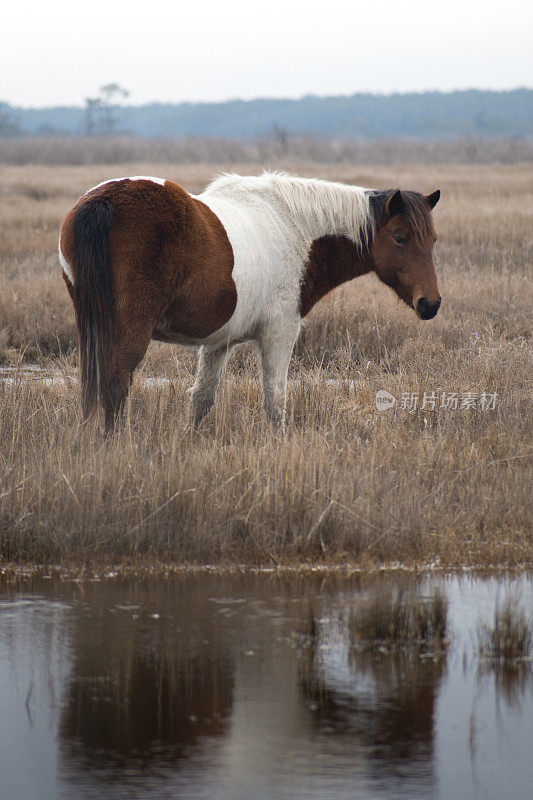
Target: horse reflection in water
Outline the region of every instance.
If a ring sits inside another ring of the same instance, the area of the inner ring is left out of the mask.
[[[425,789],[432,781],[434,706],[445,665],[401,656],[392,661],[363,656],[350,661],[346,645],[342,647],[343,665],[328,663],[320,634],[311,639],[311,646],[300,648],[298,632],[306,625],[307,607],[296,584],[282,586],[283,598],[273,601],[277,589],[269,583],[233,579],[232,585],[215,581],[176,582],[171,593],[156,585],[136,603],[159,611],[159,618],[129,610],[80,616],[72,642],[73,668],[60,726],[61,771],[72,786],[112,785],[143,787],[143,796],[149,796],[154,781],[162,780],[178,790],[217,787],[217,798],[262,797],[254,793],[261,781],[272,781],[271,790],[304,791],[305,782],[313,772],[317,736],[328,751],[328,775],[337,769],[355,790],[373,776],[394,782],[400,772],[415,787]],[[122,589],[105,586],[105,606],[127,605]]]
[[[275,572],[268,575],[202,575],[99,581],[35,580],[14,595],[11,585],[0,592],[0,668],[2,797],[23,800],[37,795],[44,800],[71,797],[155,798],[176,797],[239,800],[402,797],[473,797],[480,793],[491,798],[530,796],[529,745],[531,739],[531,663],[501,673],[499,663],[480,663],[469,647],[461,659],[405,649],[392,652],[363,652],[353,647],[369,629],[361,612],[390,586],[412,591],[413,604],[437,578],[407,581],[409,576],[358,576],[337,581],[336,576],[291,577]],[[467,643],[480,610],[500,596],[500,579],[445,579],[455,632]],[[476,743],[477,756],[467,750],[473,704],[485,734]],[[533,595],[525,579],[514,582],[531,604]],[[475,602],[465,601],[465,584],[469,594]]]
[[[147,777],[180,764],[200,743],[225,734],[232,705],[233,669],[231,653],[220,638],[210,608],[199,603],[194,615],[179,617],[179,626],[156,615],[150,617],[152,630],[141,629],[136,610],[117,610],[115,615],[88,614],[79,618],[73,642],[74,656],[73,673],[60,727],[63,769],[72,781],[78,779],[85,785],[94,781],[115,782],[119,776],[127,782],[127,774]],[[154,591],[149,601],[152,608],[162,608],[161,595]],[[112,608],[114,590],[111,586],[106,594]],[[174,599],[178,605],[183,598],[178,590]],[[188,602],[194,601],[188,591]]]

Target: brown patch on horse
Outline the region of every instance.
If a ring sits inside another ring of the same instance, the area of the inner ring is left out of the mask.
[[[194,338],[203,338],[219,329],[232,315],[236,305],[236,288],[232,277],[233,252],[225,230],[219,220],[207,206],[192,197],[177,184],[168,181],[162,186],[149,181],[110,182],[96,191],[104,194],[115,209],[115,221],[110,236],[110,248],[115,294],[119,316],[124,317],[126,326],[130,316],[139,314],[149,321],[153,332],[159,325],[174,329],[176,334]]]
[[[306,264],[300,291],[299,310],[302,317],[306,316],[314,305],[325,295],[341,284],[371,270],[369,254],[360,252],[349,238],[345,236],[326,235],[313,241]]]
[[[163,186],[148,180],[125,180],[106,183],[83,197],[64,220],[61,234],[62,252],[71,265],[73,258],[72,219],[78,208],[97,199],[108,201],[114,209],[114,221],[109,237],[113,290],[118,313],[126,327],[131,314],[150,318],[154,329],[160,320],[175,329],[176,333],[193,338],[203,338],[219,329],[232,315],[236,305],[237,295],[232,273],[234,260],[232,248],[224,228],[214,213],[202,202],[192,197],[177,184],[167,180]]]
[[[173,341],[172,337],[204,338],[224,325],[232,316],[238,298],[232,274],[234,260],[232,248],[222,224],[209,208],[170,180],[161,185],[149,180],[125,180],[105,183],[83,197],[64,220],[61,233],[62,252],[72,268],[74,280],[73,297],[81,340],[92,323],[86,319],[81,320],[79,309],[91,305],[90,292],[102,290],[98,268],[89,268],[86,260],[80,253],[79,242],[88,228],[75,224],[81,217],[92,218],[97,207],[106,205],[114,211],[112,225],[106,233],[107,261],[105,252],[101,252],[100,269],[104,274],[108,268],[111,302],[106,303],[113,321],[112,335],[105,325],[100,332],[106,341],[114,339],[114,351],[99,367],[102,401],[106,409],[106,427],[110,427],[126,396],[133,371],[142,358],[152,337]],[[93,287],[84,279],[87,268],[96,282]],[[99,314],[97,301],[93,321],[98,330]]]
[[[189,196],[178,185],[167,182],[165,186],[171,196],[171,201],[182,208],[181,230],[177,235],[174,227],[169,238],[169,257],[174,264],[180,263],[183,269],[175,275],[178,281],[171,301],[158,321],[157,331],[165,332],[163,336],[186,336],[193,339],[205,338],[219,329],[231,318],[237,304],[237,291],[232,275],[234,263],[233,251],[225,230],[217,216],[202,202]]]

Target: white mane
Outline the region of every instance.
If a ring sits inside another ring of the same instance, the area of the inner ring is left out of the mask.
[[[281,172],[265,172],[259,176],[242,176],[228,173],[220,175],[208,186],[203,194],[207,196],[220,196],[235,200],[249,201],[253,198],[273,206],[298,229],[304,240],[308,241],[323,235],[344,235],[349,237],[360,250],[367,244],[373,225],[369,202],[370,189],[323,180],[300,178]]]

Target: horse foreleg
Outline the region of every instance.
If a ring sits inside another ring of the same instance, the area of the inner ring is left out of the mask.
[[[262,359],[263,387],[263,404],[267,417],[276,430],[283,430],[285,417],[287,381],[288,368],[294,345],[298,334],[300,322],[298,320],[288,324],[284,320],[278,329],[273,325],[262,333],[259,341]]]
[[[191,392],[190,424],[193,428],[197,429],[205,415],[209,412],[214,403],[216,391],[220,381],[222,373],[226,363],[229,351],[229,346],[211,349],[204,346],[200,348],[196,377]]]

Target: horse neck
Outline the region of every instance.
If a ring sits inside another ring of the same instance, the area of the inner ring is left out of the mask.
[[[292,220],[302,233],[306,248],[304,273],[302,277],[300,301],[300,311],[304,317],[317,301],[330,291],[345,282],[370,271],[372,267],[369,246],[373,231],[372,219],[370,211],[368,190],[329,183],[326,187],[320,184],[311,188],[305,202],[293,203]]]
[[[279,192],[289,212],[290,218],[294,226],[300,233],[307,247],[316,240],[325,237],[344,237],[351,241],[361,254],[367,249],[372,232],[372,220],[369,199],[369,191],[360,187],[350,186],[325,181],[290,178],[279,183]]]

